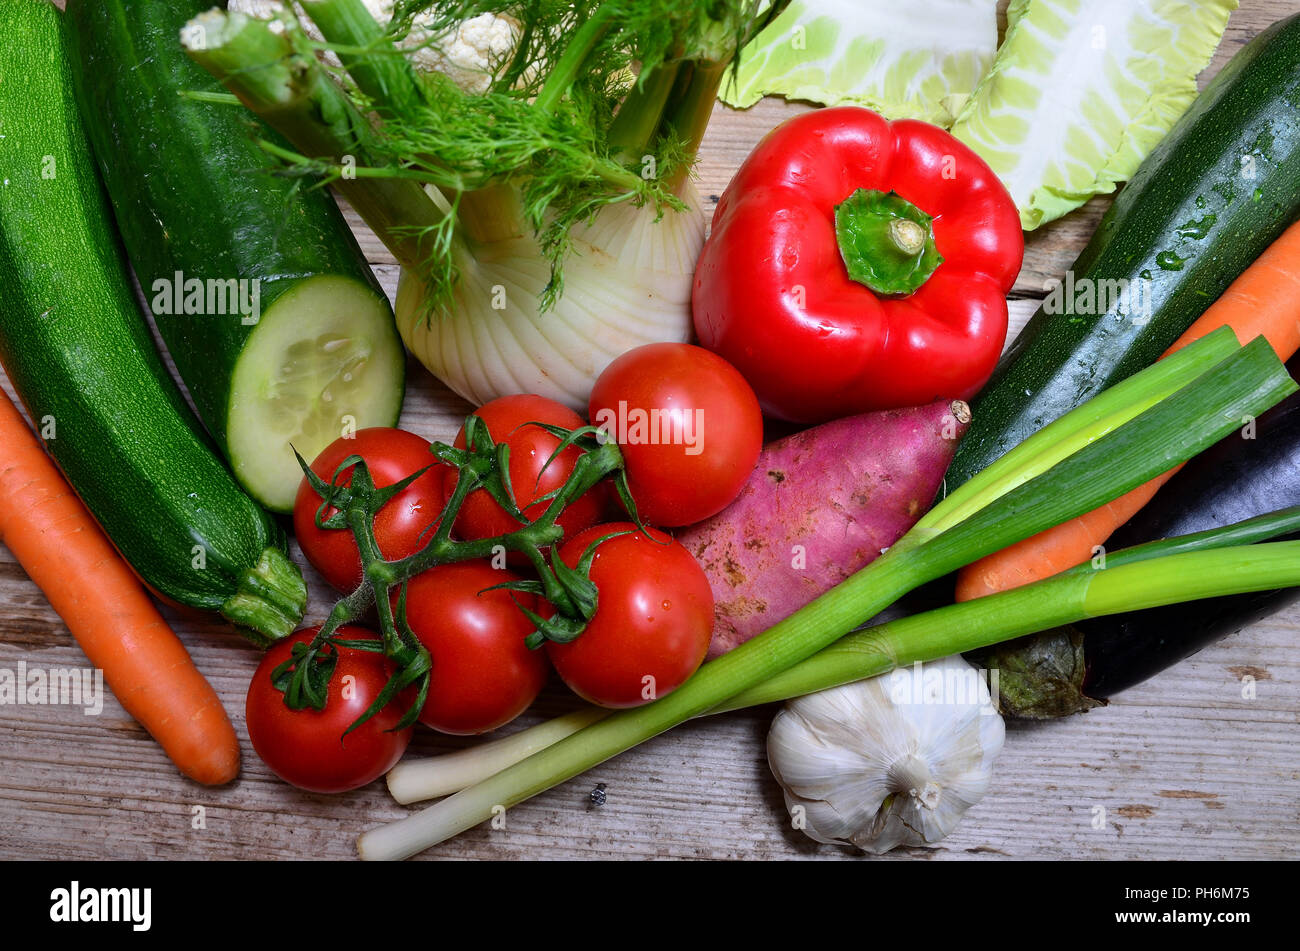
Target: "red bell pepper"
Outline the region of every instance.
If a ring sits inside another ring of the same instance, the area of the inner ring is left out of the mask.
[[[841,107],[800,114],[773,130],[745,161],[720,200],[696,271],[693,298],[695,328],[702,343],[734,364],[749,381],[768,414],[798,422],[816,422],[872,410],[924,404],[939,398],[970,398],[989,377],[1001,353],[1007,330],[1006,295],[1020,270],[1024,241],[1016,208],[1002,183],[978,156],[939,127],[913,120],[890,121],[860,107]]]

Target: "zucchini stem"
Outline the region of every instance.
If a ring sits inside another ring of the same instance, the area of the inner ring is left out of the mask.
[[[306,585],[298,568],[279,548],[272,546],[264,550],[257,565],[244,572],[238,580],[236,592],[222,605],[220,614],[241,627],[241,633],[258,647],[265,648],[292,632],[302,619],[307,601]]]

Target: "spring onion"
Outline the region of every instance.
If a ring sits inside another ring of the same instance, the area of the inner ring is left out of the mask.
[[[888,672],[895,667],[929,660],[928,645],[948,631],[983,646],[999,643],[1047,628],[1062,614],[1070,623],[1132,609],[1123,594],[1140,590],[1144,600],[1161,605],[1215,596],[1199,588],[1200,580],[1174,572],[1122,571],[1101,577],[1097,573],[1156,558],[1260,543],[1300,531],[1300,505],[1227,526],[1109,553],[1104,570],[1087,563],[1031,585],[878,625],[850,634],[806,660],[706,712],[711,715],[787,699]],[[588,706],[511,735],[453,753],[401,762],[386,776],[391,795],[404,804],[441,797],[470,786],[609,715],[609,711]],[[1238,563],[1242,552],[1223,559],[1225,569]],[[1265,583],[1268,577],[1248,575],[1250,585]],[[1088,576],[1086,589],[1069,576]],[[973,650],[953,641],[953,652]],[[1244,575],[1234,574],[1230,585],[1238,585]]]
[[[1242,417],[1258,413],[1297,389],[1265,341],[1258,340],[1238,350],[1231,334],[1214,333],[1157,367],[1178,359],[1185,385],[1152,407],[1144,408],[1151,395],[1148,379],[1168,387],[1170,378],[1144,370],[1124,391],[1135,416],[1115,429],[1112,418],[1123,408],[1114,406],[1097,421],[1079,425],[1094,415],[1085,407],[1043,430],[1078,438],[1089,430],[1100,434],[1041,474],[1025,481],[1021,470],[1039,465],[1048,436],[1013,449],[1003,460],[997,479],[946,499],[885,555],[768,631],[700,669],[685,686],[641,708],[617,712],[401,822],[364,834],[358,842],[362,857],[406,857],[490,818],[495,808],[507,808],[572,777],[605,760],[770,679],[830,645],[907,592],[977,558],[1097,506],[1199,452],[1236,427]],[[958,636],[946,631],[930,656],[938,658],[965,648],[950,645]],[[983,505],[960,520],[951,520],[954,508],[978,498]],[[1220,358],[1207,372],[1204,361]]]

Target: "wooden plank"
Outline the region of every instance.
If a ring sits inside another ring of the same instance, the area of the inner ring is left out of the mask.
[[[1240,632],[1120,697],[1112,706],[1061,722],[1011,725],[990,793],[938,849],[893,852],[893,859],[1248,858],[1291,857],[1300,845],[1300,745],[1295,742],[1300,715],[1300,612],[1291,611]],[[230,711],[243,745],[244,773],[230,788],[206,789],[181,779],[153,741],[109,697],[98,717],[67,707],[0,707],[0,858],[348,858],[356,832],[410,811],[391,802],[380,784],[340,798],[302,793],[276,780],[250,750],[244,725],[243,697],[257,658],[223,622],[167,612]],[[763,743],[771,707],[686,725],[508,812],[504,829],[478,828],[428,854],[425,858],[853,858],[852,851],[819,846],[789,827],[778,788],[767,770]],[[86,662],[55,615],[6,550],[0,547],[0,666],[80,667]],[[1048,277],[1059,277],[1083,246],[1108,202],[1104,198],[1029,237],[1025,268],[1011,304],[1014,328],[1028,319]],[[768,100],[742,114],[719,107],[702,150],[698,183],[703,194],[720,194],[735,167],[768,129],[801,107]],[[433,438],[449,439],[468,408],[413,362],[403,425]],[[1296,0],[1244,0],[1206,77],[1250,37],[1273,20],[1300,10]],[[360,238],[390,295],[398,273],[392,259],[354,217]],[[572,699],[554,684],[515,729],[571,708]],[[467,742],[421,732],[411,750],[417,756],[460,747]],[[331,596],[310,568],[311,620],[323,617]],[[591,807],[587,795],[597,781],[607,786],[607,804]],[[1254,678],[1254,698],[1243,698],[1242,677]]]

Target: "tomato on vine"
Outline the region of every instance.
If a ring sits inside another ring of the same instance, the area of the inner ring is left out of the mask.
[[[376,488],[390,486],[428,466],[434,466],[381,507],[374,516],[374,532],[381,554],[389,560],[403,558],[419,550],[443,508],[444,479],[451,470],[436,463],[428,440],[402,429],[378,427],[359,430],[351,436],[338,439],[325,448],[311,464],[312,471],[328,484],[341,463],[354,454],[363,458]],[[356,542],[351,531],[319,528],[316,519],[322,500],[305,478],[298,489],[293,512],[294,530],[305,557],[338,592],[351,593],[362,581],[362,565]],[[350,486],[354,467],[347,468],[335,482],[339,485]],[[324,518],[336,511],[331,507],[325,510]]]
[[[570,478],[581,450],[572,444],[552,460],[552,456],[561,439],[534,422],[573,430],[585,425],[580,417],[562,404],[542,396],[522,394],[502,397],[486,403],[473,414],[484,422],[492,441],[509,447],[509,465],[503,479],[526,519],[535,521],[545,510],[548,502],[539,500],[560,487]],[[485,489],[477,489],[466,498],[455,523],[455,530],[460,537],[469,540],[489,538],[517,530],[522,524],[500,506]],[[600,484],[568,504],[557,521],[568,539],[600,519],[607,499],[604,486]],[[462,426],[454,442],[455,448],[466,449],[466,429]],[[450,499],[456,481],[447,479],[444,489],[445,498]]]
[[[276,775],[294,786],[317,793],[344,792],[365,786],[391,769],[405,752],[413,732],[412,728],[394,731],[405,711],[400,704],[389,703],[345,736],[345,732],[372,706],[390,679],[395,666],[381,653],[350,647],[326,648],[324,657],[335,656],[327,685],[324,709],[290,709],[273,676],[278,667],[292,660],[294,644],[309,644],[320,628],[303,629],[274,644],[264,655],[252,679],[246,699],[246,715],[249,737],[257,754]],[[379,641],[376,634],[361,627],[340,626],[333,636],[344,641]]]
[[[617,708],[638,706],[668,694],[691,676],[704,660],[712,633],[715,606],[708,579],[694,557],[679,543],[655,528],[643,532],[630,522],[594,526],[561,546],[559,556],[568,567],[577,567],[592,543],[612,534],[594,548],[588,573],[598,592],[596,611],[581,634],[566,644],[548,640],[545,648],[558,674],[573,691],[594,704]],[[543,616],[553,614],[553,608],[543,605]]]
[[[431,728],[450,734],[479,734],[507,724],[529,707],[545,684],[550,668],[544,651],[528,649],[525,641],[534,628],[519,606],[535,611],[537,598],[531,594],[490,588],[501,583],[521,581],[520,576],[506,569],[494,569],[488,561],[474,560],[436,566],[411,579],[407,584],[406,615],[411,629],[433,658],[428,694],[418,720]]]

